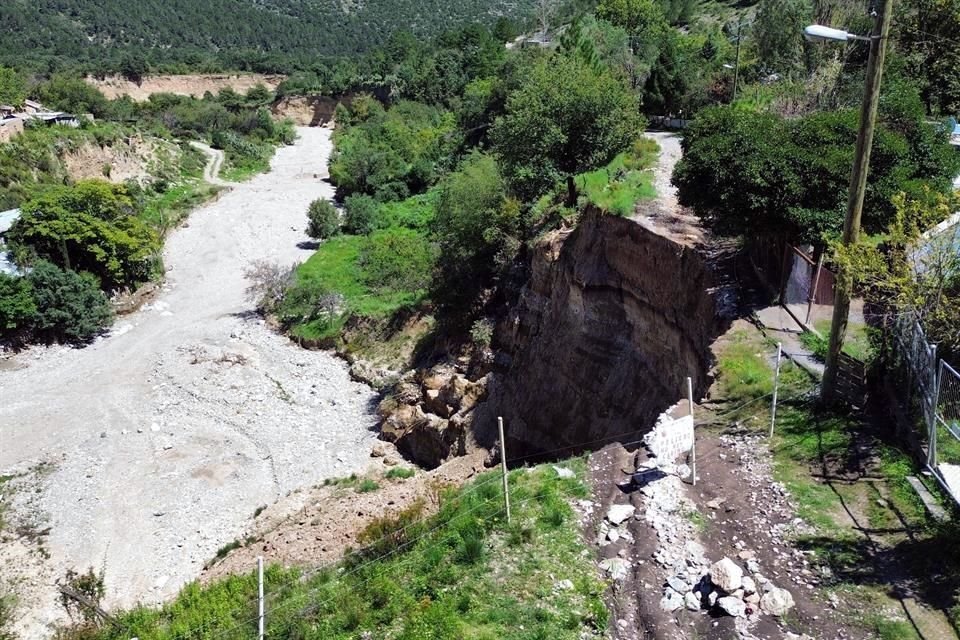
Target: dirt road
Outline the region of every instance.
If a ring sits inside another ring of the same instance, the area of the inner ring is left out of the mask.
[[[242,535],[256,508],[300,487],[365,468],[374,436],[374,393],[349,379],[345,364],[326,353],[303,351],[266,328],[244,299],[244,268],[257,258],[289,263],[306,259],[305,212],[312,199],[332,196],[332,187],[321,180],[331,148],[329,129],[301,129],[296,145],[278,150],[271,173],[259,176],[191,215],[189,223],[169,237],[165,253],[167,279],[161,295],[148,307],[119,321],[112,334],[83,350],[60,348],[30,350],[0,367],[0,475],[37,469],[37,463],[50,463],[43,471],[27,473],[39,490],[14,493],[14,512],[40,529],[51,527],[42,543],[50,555],[41,577],[20,581],[22,637],[43,637],[46,625],[58,616],[52,581],[70,567],[104,569],[108,606],[161,601],[194,577],[221,546]],[[7,568],[40,562],[21,548],[0,543],[0,560],[7,581],[15,582]]]
[[[190,145],[207,155],[209,159],[207,164],[204,169],[204,180],[209,183],[217,186],[230,187],[236,187],[241,185],[238,183],[228,182],[218,178],[225,159],[224,151],[215,149],[206,144],[191,140]]]

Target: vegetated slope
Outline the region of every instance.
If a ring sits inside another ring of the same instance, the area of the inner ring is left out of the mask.
[[[235,52],[274,54],[284,58],[350,54],[363,51],[385,40],[394,30],[405,29],[423,37],[472,21],[492,22],[499,16],[517,17],[527,12],[532,0],[371,0],[355,3],[330,0],[13,0],[0,4],[0,49],[4,63],[22,62],[24,56],[33,63],[53,58],[91,63],[106,57],[116,59],[135,54],[166,62],[200,63],[212,54],[222,60]]]

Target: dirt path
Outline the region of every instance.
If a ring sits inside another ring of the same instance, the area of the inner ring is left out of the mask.
[[[654,169],[654,184],[657,194],[656,201],[646,201],[639,203],[638,208],[632,219],[646,228],[686,246],[695,246],[704,243],[705,235],[699,224],[699,219],[680,205],[677,196],[677,189],[672,185],[671,180],[674,168],[682,157],[681,135],[673,132],[650,131],[645,136],[656,141],[660,147],[660,153],[657,165]]]
[[[289,263],[306,259],[305,212],[312,199],[332,196],[332,187],[314,176],[324,173],[331,146],[329,129],[301,129],[296,145],[278,150],[270,172],[234,189],[215,202],[193,213],[187,224],[168,239],[165,254],[167,278],[159,298],[139,312],[122,319],[111,335],[82,350],[59,347],[32,350],[7,361],[0,375],[0,473],[25,472],[43,461],[52,465],[43,473],[28,473],[37,489],[14,494],[14,510],[29,510],[37,529],[50,528],[42,543],[50,555],[44,579],[22,581],[21,636],[41,637],[58,614],[51,577],[61,576],[67,567],[105,569],[108,606],[161,601],[197,575],[219,547],[243,534],[256,507],[272,502],[294,489],[367,467],[373,437],[375,395],[365,386],[350,381],[345,364],[327,353],[303,351],[266,328],[244,299],[244,268],[257,258]],[[22,564],[23,554],[0,543],[0,562],[5,568]]]
[[[208,156],[209,160],[204,170],[204,180],[216,186],[229,187],[235,187],[242,186],[238,183],[225,181],[220,179],[219,175],[225,160],[225,153],[221,150],[215,149],[206,144],[195,141],[191,141],[190,145],[199,150]]]

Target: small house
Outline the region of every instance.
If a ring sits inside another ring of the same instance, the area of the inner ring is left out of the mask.
[[[19,217],[21,212],[18,208],[6,211],[0,212],[0,273],[12,276],[18,276],[23,275],[22,271],[13,261],[6,249],[3,237]]]

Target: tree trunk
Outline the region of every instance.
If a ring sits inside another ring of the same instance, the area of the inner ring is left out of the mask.
[[[571,207],[575,207],[577,203],[577,189],[575,181],[575,177],[572,175],[567,175],[567,183],[568,197],[567,204]]]

